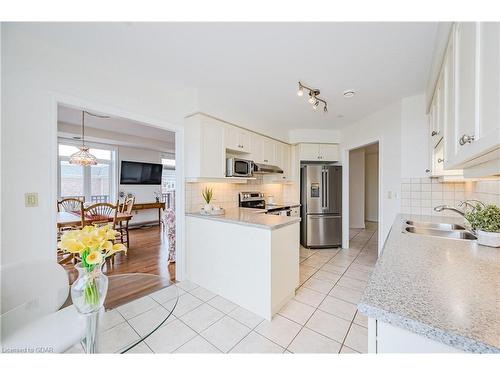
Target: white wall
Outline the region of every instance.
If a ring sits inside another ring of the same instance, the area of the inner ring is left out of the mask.
[[[316,129],[294,129],[289,132],[288,142],[292,144],[304,142],[315,143],[340,143],[340,138],[341,132],[338,130]]]
[[[11,23],[2,25],[2,142],[1,146],[2,192],[2,264],[26,259],[55,258],[56,229],[54,212],[57,190],[56,147],[57,99],[76,106],[80,106],[172,129],[181,129],[184,114],[194,112],[197,106],[196,90],[188,89],[171,89],[152,79],[145,79],[139,72],[148,69],[148,60],[144,59],[144,66],[129,67],[122,61],[118,63],[110,56],[94,56],[92,51],[82,50],[76,45],[72,48],[66,48],[68,38],[49,25],[41,23]],[[34,208],[24,208],[24,192],[37,192],[39,196],[39,206]],[[181,146],[177,155],[183,155]],[[22,249],[19,244],[22,238]],[[25,234],[29,227],[29,235]],[[178,199],[183,199],[182,193]]]
[[[343,160],[343,206],[348,208],[349,200],[349,175],[348,150],[379,141],[380,163],[380,179],[381,189],[380,193],[381,219],[379,223],[379,246],[383,245],[395,217],[400,210],[400,200],[394,197],[394,193],[399,194],[401,181],[401,101],[398,101],[342,130],[341,137],[341,153]],[[349,240],[348,236],[349,212],[343,212],[343,246],[347,244]]]
[[[401,104],[401,171],[401,176],[405,178],[428,177],[430,174],[425,170],[430,168],[429,136],[429,128],[428,117],[425,112],[425,97],[423,94],[402,99]]]
[[[132,161],[154,163],[161,163],[161,152],[136,148],[118,146],[118,181],[119,181],[121,161]],[[155,192],[161,192],[161,185],[120,185],[118,187],[118,191],[122,191],[127,194],[130,193],[134,195],[136,203],[146,203],[155,201]],[[154,221],[158,221],[158,212],[155,208],[151,210],[143,210],[135,212],[130,224],[135,224]]]
[[[378,205],[379,191],[378,186],[379,174],[378,161],[379,163],[378,153],[366,153],[365,156],[365,220],[369,221],[378,222]]]
[[[365,228],[365,152],[364,148],[349,151],[349,184],[350,188],[349,197],[349,228]]]

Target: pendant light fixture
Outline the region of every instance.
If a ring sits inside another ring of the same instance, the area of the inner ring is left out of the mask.
[[[86,111],[82,111],[82,144],[79,148],[79,150],[70,156],[69,163],[71,164],[85,166],[93,165],[97,165],[97,158],[89,152],[89,148],[85,144],[85,113],[96,117],[103,118],[109,118],[109,116],[101,116],[92,114]]]

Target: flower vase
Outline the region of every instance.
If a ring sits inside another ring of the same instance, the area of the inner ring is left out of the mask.
[[[78,271],[78,277],[71,287],[71,297],[74,305],[78,312],[86,317],[86,329],[85,338],[82,342],[84,345],[86,354],[92,354],[97,352],[97,339],[98,321],[106,296],[108,288],[108,277],[102,273],[102,263],[91,265],[83,266],[81,262],[75,266]]]
[[[107,293],[108,285],[108,277],[101,272],[102,264],[89,265],[89,267],[84,267],[81,262],[75,266],[78,271],[78,277],[71,287],[71,298],[78,312],[82,314],[91,314],[99,311],[103,305]]]

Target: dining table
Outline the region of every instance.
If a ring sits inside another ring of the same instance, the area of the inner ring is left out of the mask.
[[[66,211],[62,212],[57,212],[57,227],[59,228],[66,227],[82,225],[81,224],[82,221],[80,212],[69,212]],[[133,216],[132,214],[118,212],[116,218],[116,222],[126,221],[130,220]],[[92,224],[92,219],[100,221],[104,221],[102,217],[97,218],[89,216],[85,219],[87,224]],[[109,222],[113,222],[114,216],[109,216],[108,219]]]
[[[148,349],[146,345],[142,344],[173,319],[172,315],[177,305],[179,293],[177,286],[168,279],[157,275],[141,273],[126,273],[107,276],[108,286],[102,308],[92,313],[85,314],[79,313],[73,302],[69,284],[62,285],[58,288],[47,289],[21,304],[1,314],[0,319],[3,328],[0,343],[0,352],[53,353],[61,352],[76,353],[125,353]]]

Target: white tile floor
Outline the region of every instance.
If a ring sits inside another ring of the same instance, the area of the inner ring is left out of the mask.
[[[300,247],[300,286],[294,298],[269,322],[229,301],[189,281],[184,281],[177,284],[180,296],[173,315],[162,327],[130,352],[137,353],[228,353],[367,353],[367,319],[357,311],[356,306],[377,259],[377,226],[373,223],[367,223],[367,230],[351,230],[351,248],[345,249],[312,250]],[[101,342],[107,352],[113,352],[136,339],[153,324],[164,316],[164,307],[170,307],[173,295],[169,292],[160,291],[105,314],[106,331]],[[67,352],[81,352],[81,345],[76,345]]]

